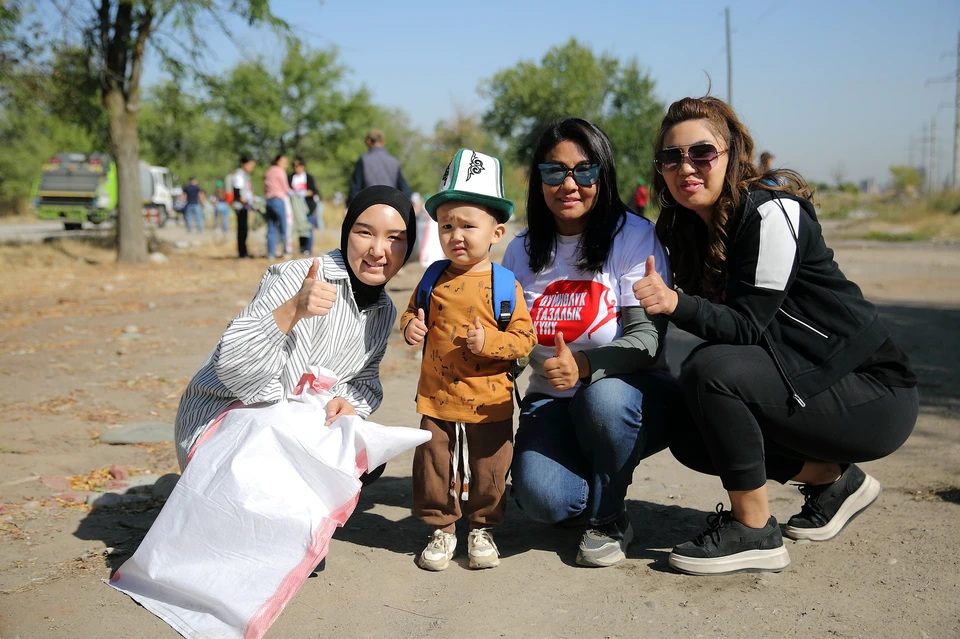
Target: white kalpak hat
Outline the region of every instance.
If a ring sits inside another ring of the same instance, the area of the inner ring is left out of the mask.
[[[449,201],[459,201],[482,205],[490,208],[497,212],[498,221],[504,223],[511,218],[514,208],[514,203],[504,197],[501,162],[497,157],[463,148],[457,151],[444,173],[438,192],[427,200],[425,206],[432,219],[437,220],[436,210],[442,204]]]

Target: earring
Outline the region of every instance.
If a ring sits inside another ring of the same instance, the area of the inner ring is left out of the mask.
[[[665,195],[669,191],[666,188],[661,190],[658,194],[658,201],[660,205],[661,209],[667,208],[671,208],[677,205],[677,203],[675,200],[671,202],[667,201]]]

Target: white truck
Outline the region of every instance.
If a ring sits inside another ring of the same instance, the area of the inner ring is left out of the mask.
[[[171,173],[166,167],[152,166],[144,161],[140,161],[140,182],[145,220],[162,227],[174,216],[173,185]]]

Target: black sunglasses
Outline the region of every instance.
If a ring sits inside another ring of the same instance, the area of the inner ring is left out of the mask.
[[[544,184],[551,186],[556,186],[562,184],[565,180],[568,174],[572,174],[575,182],[581,186],[592,186],[598,183],[601,168],[599,164],[595,163],[589,163],[583,162],[570,169],[562,163],[550,163],[538,164],[538,168],[540,172],[541,180]]]
[[[678,169],[682,165],[684,156],[698,169],[705,171],[711,169],[717,160],[725,151],[718,151],[714,145],[707,143],[691,145],[686,152],[678,147],[661,150],[655,154],[655,167],[660,174]]]

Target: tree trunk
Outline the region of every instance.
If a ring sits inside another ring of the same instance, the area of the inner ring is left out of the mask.
[[[111,153],[116,163],[118,183],[117,232],[117,258],[119,262],[145,262],[147,258],[147,248],[144,232],[139,167],[138,113],[127,109],[127,100],[120,89],[113,89],[104,95],[104,103],[107,110]]]

